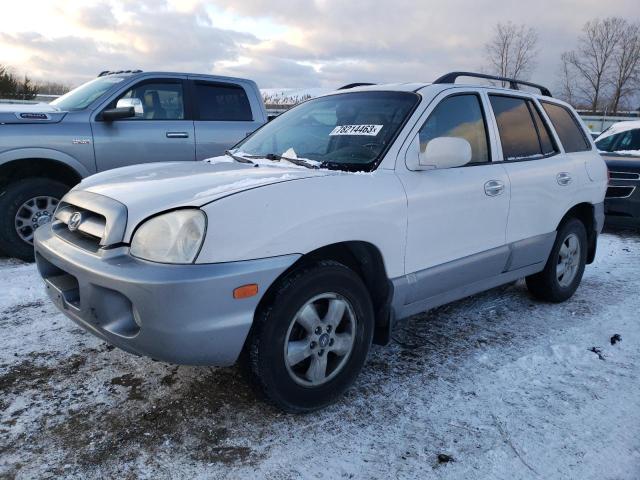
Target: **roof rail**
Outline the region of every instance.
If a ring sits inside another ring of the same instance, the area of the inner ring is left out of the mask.
[[[371,86],[376,84],[374,83],[366,83],[360,82],[362,83],[353,83],[345,85],[337,89],[337,90],[341,90],[353,88],[363,86]]]
[[[110,71],[106,70],[99,73],[97,77],[101,77],[109,75],[120,74],[129,74],[140,73],[143,71],[139,69],[135,69],[137,70],[130,70]]]
[[[529,82],[506,77],[503,77],[480,73],[468,72],[450,72],[440,77],[433,82],[433,84],[446,84],[450,83],[453,84],[458,77],[468,77],[495,80],[509,84],[509,88],[516,90],[519,90],[518,85],[523,85],[535,88],[539,90],[543,96],[553,97],[549,89],[541,85]]]

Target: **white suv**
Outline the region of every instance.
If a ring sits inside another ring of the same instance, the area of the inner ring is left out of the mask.
[[[597,237],[603,225],[603,201],[607,184],[607,170],[585,128],[570,106],[547,95],[537,95],[516,89],[522,82],[506,80],[512,89],[455,84],[458,74],[450,74],[430,84],[352,86],[305,102],[260,128],[224,156],[196,163],[147,164],[116,169],[87,178],[61,200],[52,223],[36,231],[35,245],[38,267],[51,298],[65,314],[87,330],[126,351],[173,363],[199,365],[230,365],[242,358],[266,397],[285,411],[304,412],[328,405],[352,383],[365,362],[371,343],[386,343],[396,320],[523,277],[534,296],[553,303],[568,299],[578,287],[585,267],[595,256]]]

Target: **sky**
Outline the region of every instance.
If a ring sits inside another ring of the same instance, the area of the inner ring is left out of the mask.
[[[539,35],[539,56],[530,79],[553,87],[557,85],[561,52],[574,48],[582,27],[587,20],[609,16],[620,16],[632,21],[640,20],[639,0],[543,0],[523,2],[512,0],[394,0],[390,1],[360,0],[94,0],[3,0],[0,9],[0,64],[9,65],[19,74],[27,73],[31,78],[65,82],[74,86],[94,77],[102,70],[133,69],[212,73],[253,78],[261,88],[334,88],[350,82],[375,82],[431,81],[446,72],[456,70],[479,70],[485,68],[484,48],[497,22],[524,23],[535,28]]]

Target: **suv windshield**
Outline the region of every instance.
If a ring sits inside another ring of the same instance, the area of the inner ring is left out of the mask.
[[[74,89],[53,101],[50,104],[63,111],[68,111],[81,110],[89,106],[92,102],[100,97],[115,84],[122,82],[125,77],[111,76],[106,76],[97,78],[82,85]]]
[[[310,100],[288,111],[267,124],[251,136],[236,146],[232,153],[241,156],[272,158],[276,156],[292,157],[317,161],[323,166],[353,170],[367,170],[373,168],[396,136],[400,128],[419,101],[419,97],[416,93],[404,92],[374,91],[335,94]]]

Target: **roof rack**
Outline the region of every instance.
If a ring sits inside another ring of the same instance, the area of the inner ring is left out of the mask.
[[[109,76],[107,75],[124,74],[129,74],[140,73],[143,71],[139,69],[135,69],[137,70],[130,70],[110,71],[106,70],[99,73],[98,77]]]
[[[374,83],[365,83],[362,82],[358,83],[353,83],[345,85],[337,89],[338,90],[350,89],[353,88],[363,86],[371,86],[376,84]]]
[[[541,85],[529,82],[506,77],[495,76],[481,73],[467,72],[450,72],[440,77],[433,82],[433,84],[446,84],[450,83],[453,84],[458,77],[468,77],[495,80],[510,84],[509,88],[516,90],[520,89],[518,85],[523,85],[535,88],[539,90],[543,96],[553,97],[549,89]]]

